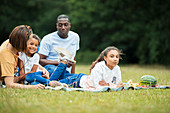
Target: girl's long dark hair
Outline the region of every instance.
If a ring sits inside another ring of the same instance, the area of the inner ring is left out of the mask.
[[[122,50],[120,50],[117,48],[113,46],[108,46],[110,47],[105,48],[100,54],[97,59],[93,62],[90,68],[90,74],[91,72],[91,71],[94,67],[96,64],[97,63],[103,61],[104,61],[104,56],[108,57],[107,56],[108,52],[111,50],[116,50],[119,54],[119,59],[122,59],[120,55],[124,55],[123,54]]]

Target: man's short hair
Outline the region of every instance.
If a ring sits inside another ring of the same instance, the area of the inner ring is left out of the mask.
[[[69,23],[70,21],[70,20],[68,16],[64,14],[62,14],[58,16],[57,19],[57,23],[59,19],[64,18],[68,19]]]

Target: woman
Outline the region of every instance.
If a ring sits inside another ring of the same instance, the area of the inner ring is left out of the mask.
[[[26,88],[39,89],[43,89],[45,86],[41,84],[35,85],[24,85],[16,83],[14,82],[20,81],[18,80],[25,78],[21,76],[19,78],[15,79],[14,74],[16,71],[16,69],[18,61],[18,52],[24,52],[26,49],[26,44],[28,40],[30,35],[32,34],[32,30],[30,26],[22,25],[15,27],[11,33],[9,37],[9,43],[3,44],[0,51],[0,79],[3,83],[4,84],[8,87],[13,88]]]

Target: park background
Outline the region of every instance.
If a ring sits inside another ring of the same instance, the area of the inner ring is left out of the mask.
[[[32,28],[34,33],[38,35],[42,38],[47,34],[56,31],[56,24],[57,16],[63,13],[69,15],[72,25],[71,29],[80,35],[80,49],[77,54],[77,64],[81,64],[76,66],[76,73],[82,73],[89,74],[90,65],[96,58],[102,50],[108,46],[115,46],[122,50],[125,54],[120,62],[123,65],[120,65],[122,74],[122,81],[126,82],[131,78],[135,83],[140,81],[141,76],[146,74],[153,75],[157,80],[159,85],[170,85],[170,48],[169,44],[170,36],[170,0],[0,0],[0,44],[8,38],[10,33],[13,29],[15,27],[22,24],[30,25]],[[0,88],[0,113],[69,113],[170,113],[170,89],[164,89],[133,90],[113,92],[102,92],[98,93],[86,92],[73,92],[46,90],[20,89],[6,88]]]
[[[102,50],[108,46],[115,46],[122,50],[125,54],[122,61],[119,63],[124,64],[152,64],[156,64],[168,66],[170,65],[170,46],[169,42],[170,38],[170,0],[0,0],[0,33],[1,43],[7,39],[8,39],[10,33],[13,29],[15,27],[22,24],[29,25],[32,27],[34,33],[40,36],[40,38],[52,32],[56,31],[56,22],[57,16],[61,14],[65,14],[69,16],[72,24],[71,30],[77,32],[80,37],[80,49],[77,54],[77,63],[87,64],[91,64],[96,58]]]

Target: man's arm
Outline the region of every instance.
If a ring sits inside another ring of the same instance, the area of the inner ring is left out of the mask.
[[[55,65],[57,66],[59,63],[58,61],[47,60],[47,58],[46,60],[47,56],[40,54],[39,53],[40,57],[40,62],[39,60],[40,65],[44,66],[48,64]]]
[[[75,65],[77,64],[73,64],[72,66],[71,73],[74,74],[75,74]],[[75,62],[76,60],[76,55],[74,58]]]

